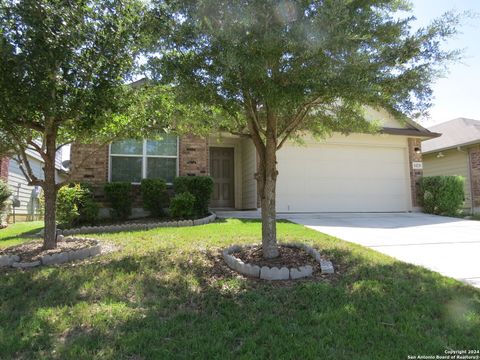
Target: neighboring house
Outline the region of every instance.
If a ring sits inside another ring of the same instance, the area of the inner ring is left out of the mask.
[[[27,221],[40,220],[42,213],[40,206],[39,197],[41,193],[41,188],[37,186],[30,186],[24,176],[15,157],[4,157],[0,159],[0,175],[3,180],[7,182],[12,193],[11,201],[7,207],[7,222],[20,221]],[[27,153],[32,170],[37,177],[43,179],[43,161],[40,156],[34,151],[28,150]],[[61,163],[61,152],[58,152],[56,157],[57,181],[62,181],[66,175]],[[19,207],[13,206],[15,201]]]
[[[441,137],[422,142],[422,150],[424,161],[424,176],[447,175],[457,175],[465,177],[465,198],[464,209],[468,212],[480,213],[480,121],[463,118],[458,118],[437,125],[430,128],[429,130],[442,133]]]
[[[383,127],[382,134],[373,135],[363,134],[352,134],[348,136],[337,134],[324,141],[305,137],[305,147],[287,143],[278,153],[277,211],[282,212],[408,212],[418,208],[417,197],[418,180],[422,176],[420,143],[422,139],[439,136],[410,121],[403,125],[383,111],[379,112],[370,111],[372,120],[381,120]],[[212,136],[208,138],[187,135],[180,137],[166,136],[160,141],[124,141],[105,146],[73,143],[71,151],[71,173],[73,181],[88,182],[97,186],[97,197],[101,197],[103,184],[109,181],[129,181],[137,185],[143,178],[160,177],[171,183],[175,176],[212,176],[216,185],[211,203],[211,208],[244,209],[255,209],[259,207],[255,176],[257,165],[256,150],[251,140],[227,135]]]

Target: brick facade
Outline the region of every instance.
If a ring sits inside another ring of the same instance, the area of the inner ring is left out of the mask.
[[[412,162],[422,162],[422,156],[421,152],[417,153],[415,150],[416,148],[421,149],[421,138],[408,138],[409,166],[411,185],[411,190],[412,204],[414,208],[418,208],[421,206],[419,201],[420,181],[423,175],[423,170],[417,169],[413,169]]]
[[[179,176],[205,176],[209,174],[209,148],[207,139],[199,136],[186,135],[179,139]]]
[[[109,165],[108,156],[108,145],[82,144],[74,143],[71,148],[71,180],[75,182],[86,182],[94,184],[104,183],[108,181],[108,163]]]
[[[1,158],[0,159],[0,179],[1,179],[6,182],[8,179],[9,157],[3,157]]]
[[[476,212],[480,210],[480,146],[477,146],[470,149],[469,152],[470,171],[471,179],[471,193],[474,209],[472,209]]]

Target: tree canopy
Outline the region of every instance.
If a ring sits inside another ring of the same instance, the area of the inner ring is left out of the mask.
[[[326,136],[333,132],[374,132],[379,129],[365,118],[365,106],[385,109],[398,118],[413,117],[428,111],[432,94],[431,85],[448,62],[457,58],[458,52],[442,50],[442,41],[455,34],[458,16],[447,14],[426,27],[413,31],[410,3],[400,0],[254,0],[224,1],[208,0],[154,1],[150,16],[151,42],[149,68],[155,79],[175,86],[178,102],[197,104],[215,109],[223,115],[216,121],[194,122],[194,126],[222,129],[253,139],[260,161],[257,176],[262,202],[263,236],[264,256],[276,257],[275,211],[276,153],[287,141],[301,136],[308,132],[318,136]]]

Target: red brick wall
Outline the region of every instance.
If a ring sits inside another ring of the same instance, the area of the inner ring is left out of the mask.
[[[421,148],[421,139],[417,138],[409,138],[408,141],[409,163],[409,167],[411,184],[411,191],[412,203],[413,207],[420,207],[419,196],[420,184],[420,180],[423,175],[423,170],[412,169],[412,162],[422,162],[422,153],[415,153],[415,148]]]
[[[480,208],[480,145],[470,149],[469,152],[470,167],[471,181],[471,185],[472,189],[471,189],[473,204],[474,208]]]
[[[0,179],[4,180],[5,182],[8,180],[8,176],[9,158],[7,157],[2,157],[4,158],[0,158]]]
[[[204,176],[209,174],[209,151],[208,140],[202,137],[190,135],[187,135],[180,138],[179,143],[179,176]]]

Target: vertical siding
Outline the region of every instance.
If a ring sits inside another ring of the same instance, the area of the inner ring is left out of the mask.
[[[467,153],[455,149],[453,150],[442,151],[443,157],[437,159],[437,153],[423,155],[424,172],[424,176],[438,176],[442,175],[449,176],[453,175],[465,177],[465,198],[464,209],[471,209],[470,175],[468,169],[468,157]]]
[[[254,177],[256,170],[256,150],[253,143],[250,139],[242,140],[242,175],[243,173],[242,182],[242,209],[252,209],[257,208],[257,190],[256,181]]]

